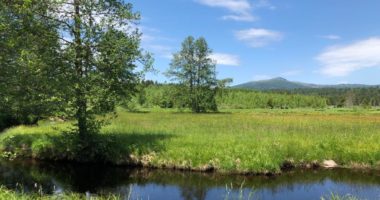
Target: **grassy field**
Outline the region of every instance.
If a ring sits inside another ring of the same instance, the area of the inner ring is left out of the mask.
[[[152,110],[148,112],[132,113],[119,109],[117,118],[113,120],[111,124],[102,129],[102,133],[95,140],[95,150],[91,150],[91,155],[86,155],[87,161],[104,161],[116,164],[136,164],[151,167],[156,167],[201,170],[217,170],[221,172],[254,173],[279,172],[284,162],[296,166],[305,166],[311,163],[319,163],[327,159],[332,159],[342,166],[353,167],[380,168],[380,115],[378,110],[365,111],[361,110],[337,110],[333,109],[321,110],[227,110],[220,113],[210,114],[201,114],[181,113],[170,110]],[[79,160],[75,135],[60,133],[67,128],[69,123],[41,122],[40,126],[30,127],[20,126],[5,131],[0,137],[0,146],[3,157],[13,158],[22,157],[31,157],[39,159],[60,160]]]

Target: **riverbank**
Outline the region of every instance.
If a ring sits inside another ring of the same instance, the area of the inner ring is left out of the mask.
[[[58,194],[54,195],[40,194],[34,193],[36,194],[30,193],[16,192],[5,188],[2,186],[0,186],[0,199],[5,200],[58,200],[56,199],[65,200],[85,200],[90,199],[84,194],[77,194],[73,193],[67,194]],[[107,196],[91,196],[91,200],[117,200],[121,199],[120,197],[113,195],[109,195]]]
[[[365,112],[343,111],[331,110],[327,111],[319,110],[259,110],[229,111],[212,114],[201,114],[181,113],[169,111],[131,113],[119,109],[117,118],[112,120],[111,124],[102,129],[102,134],[93,137],[92,142],[93,146],[83,151],[84,147],[78,145],[76,135],[61,134],[69,129],[69,122],[41,122],[39,126],[32,127],[20,126],[5,131],[0,137],[0,148],[3,157],[12,158],[31,158],[43,160],[51,160],[89,162],[105,162],[117,165],[137,165],[147,167],[202,171],[216,171],[224,173],[278,173],[287,168],[300,167],[315,167],[322,166],[325,160],[334,160],[339,167],[354,168],[363,168],[380,169],[380,116],[377,111]]]
[[[69,194],[58,194],[54,195],[38,194],[34,194],[18,193],[14,191],[3,188],[5,187],[0,187],[0,199],[9,200],[58,200],[56,199],[63,200],[89,200],[87,199],[96,200],[129,200],[130,198],[128,199],[122,198],[118,196],[114,195],[102,196],[93,196],[89,197],[83,194],[77,194],[73,193]],[[359,200],[359,199],[355,197],[350,195],[341,196],[334,194],[329,195],[331,196],[325,197],[321,197],[321,200]],[[229,200],[227,199],[234,199],[243,200],[245,199],[250,200],[251,198],[248,194],[247,198],[246,196],[241,196],[240,194],[240,196],[233,198],[229,196],[227,196],[223,199]]]
[[[329,200],[333,191],[337,195],[344,197],[350,194],[362,199],[375,199],[379,198],[380,178],[380,171],[370,171],[339,169],[328,170],[324,169],[312,170],[294,170],[284,173],[280,176],[251,176],[214,173],[196,173],[187,171],[157,170],[142,168],[131,168],[94,164],[65,163],[61,162],[9,161],[0,162],[0,185],[7,185],[8,189],[15,191],[25,191],[24,195],[42,194],[46,195],[75,194],[83,194],[106,197],[114,194],[121,199],[187,199],[191,196],[209,200],[220,199],[306,199],[324,197]],[[306,188],[308,192],[304,193]]]

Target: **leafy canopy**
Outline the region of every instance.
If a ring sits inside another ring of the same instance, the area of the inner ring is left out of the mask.
[[[209,110],[216,111],[217,107],[215,99],[217,83],[215,66],[215,62],[209,57],[212,51],[203,37],[196,39],[190,36],[183,41],[181,50],[174,55],[170,65],[170,69],[167,71],[167,75],[180,84],[185,87],[181,95],[185,96],[186,102],[183,103],[193,110],[193,112],[205,112]]]

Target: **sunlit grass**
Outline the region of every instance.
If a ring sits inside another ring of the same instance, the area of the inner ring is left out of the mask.
[[[326,159],[331,159],[343,166],[380,168],[380,116],[376,110],[369,112],[362,111],[338,110],[247,110],[238,112],[231,110],[225,112],[212,114],[193,114],[185,112],[167,111],[163,112],[157,111],[146,113],[130,113],[119,109],[117,118],[113,120],[111,124],[102,130],[101,140],[107,142],[99,144],[100,152],[106,152],[107,161],[119,164],[126,163],[133,161],[145,166],[177,168],[200,170],[208,170],[215,169],[220,171],[239,172],[279,172],[282,164],[286,161],[290,162],[294,165],[305,165],[312,162],[320,163]],[[28,156],[47,159],[72,159],[76,156],[69,153],[74,144],[71,140],[66,142],[60,131],[67,129],[67,124],[56,124],[50,125],[46,123],[38,127],[17,127],[7,131],[1,136],[0,141],[3,151],[16,152],[15,157],[22,156]]]
[[[16,192],[11,190],[9,190],[3,187],[0,187],[0,199],[3,200],[59,200],[89,200],[87,199],[96,200],[116,200],[121,199],[120,197],[115,195],[101,196],[94,196],[88,197],[84,194],[78,194],[74,193],[62,194],[51,195],[41,194],[30,194],[20,192]]]

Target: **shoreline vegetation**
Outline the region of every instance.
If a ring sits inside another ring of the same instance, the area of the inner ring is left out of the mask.
[[[70,193],[57,194],[51,195],[43,194],[39,194],[33,193],[35,194],[21,192],[17,192],[7,189],[1,185],[0,190],[0,199],[15,200],[54,200],[59,199],[66,200],[85,200],[89,199],[94,200],[117,200],[122,199],[129,200],[134,199],[130,196],[122,198],[116,195],[90,196],[84,194]],[[324,200],[360,200],[354,196],[350,195],[343,195],[343,196],[333,193],[329,194],[331,195],[323,196],[319,199]],[[224,198],[226,200],[230,199],[243,200],[247,200],[256,199],[254,192],[249,193],[248,196],[244,195],[241,188],[241,192],[236,197],[231,195],[227,193]]]
[[[77,142],[78,135],[63,132],[68,131],[71,122],[47,121],[41,121],[38,126],[18,126],[4,131],[0,137],[0,150],[3,158],[12,159],[30,159],[43,160],[106,163],[117,165],[127,165],[151,168],[162,168],[205,172],[214,171],[221,173],[246,174],[265,174],[269,175],[278,174],[289,169],[300,168],[336,167],[362,169],[380,169],[380,146],[377,141],[380,141],[380,118],[378,110],[328,109],[319,110],[313,109],[265,110],[227,110],[217,113],[199,114],[195,115],[187,112],[178,112],[169,109],[145,110],[138,112],[129,112],[124,109],[118,108],[117,117],[111,120],[109,125],[102,128],[101,133],[92,137],[88,147],[79,146]]]
[[[116,200],[123,199],[118,196],[114,195],[100,196],[91,196],[90,198],[84,194],[70,193],[59,194],[51,195],[44,194],[30,193],[18,192],[7,189],[1,185],[0,190],[0,199],[15,200],[54,200],[59,199],[66,200],[85,200],[89,199],[94,200]],[[128,200],[130,199],[129,197]]]

